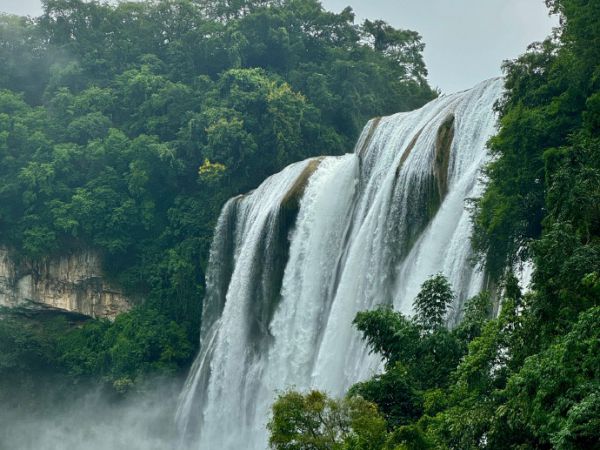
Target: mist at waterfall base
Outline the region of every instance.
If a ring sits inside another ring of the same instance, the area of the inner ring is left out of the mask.
[[[424,280],[438,272],[445,273],[457,295],[448,323],[457,323],[464,301],[484,289],[486,275],[473,266],[470,243],[471,223],[466,200],[482,194],[481,169],[489,157],[485,145],[497,128],[493,106],[502,93],[502,79],[492,79],[470,90],[440,97],[417,111],[372,120],[365,128],[353,154],[337,157],[323,157],[293,164],[267,180],[252,193],[229,200],[221,212],[211,251],[201,333],[201,348],[182,393],[176,419],[184,441],[194,448],[266,450],[269,409],[278,392],[291,388],[302,390],[317,388],[339,397],[353,384],[381,371],[381,359],[369,353],[351,322],[358,311],[389,305],[406,314],[411,314],[412,302]]]
[[[140,387],[140,391],[121,398],[94,385],[69,387],[52,384],[30,387],[30,397],[36,399],[23,406],[19,399],[0,406],[0,449],[5,450],[161,450],[178,448],[177,430],[173,419],[181,383],[181,379],[152,379]]]

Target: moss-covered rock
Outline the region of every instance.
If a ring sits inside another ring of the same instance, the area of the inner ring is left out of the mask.
[[[451,148],[454,136],[454,126],[455,118],[454,114],[449,114],[439,128],[437,134],[435,148],[434,173],[437,184],[437,189],[440,201],[440,205],[448,191],[448,172]]]

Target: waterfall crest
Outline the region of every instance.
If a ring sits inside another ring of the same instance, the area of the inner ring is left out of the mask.
[[[266,423],[276,392],[291,387],[301,390],[319,388],[340,396],[352,384],[378,372],[382,361],[369,353],[351,323],[356,313],[385,303],[408,315],[421,283],[433,273],[444,272],[457,294],[452,321],[457,321],[464,300],[482,290],[483,274],[469,265],[471,224],[464,200],[481,194],[480,170],[486,159],[486,143],[497,127],[492,106],[502,93],[502,79],[492,79],[461,93],[441,97],[415,111],[372,120],[365,128],[352,155],[307,160],[292,165],[266,180],[255,192],[230,200],[221,213],[211,251],[201,334],[201,349],[181,396],[177,419],[183,435],[192,436],[198,449],[267,449]]]

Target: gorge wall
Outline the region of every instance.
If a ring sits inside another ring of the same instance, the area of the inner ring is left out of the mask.
[[[100,256],[92,251],[83,251],[66,256],[47,259],[42,262],[18,261],[11,254],[8,249],[0,247],[0,306],[12,308],[19,307],[38,309],[57,309],[77,313],[96,318],[106,318],[113,319],[120,313],[130,309],[132,303],[122,292],[106,281],[103,275]]]

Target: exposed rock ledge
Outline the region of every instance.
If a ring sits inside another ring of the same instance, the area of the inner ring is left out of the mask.
[[[0,306],[11,307],[51,308],[82,314],[91,317],[113,319],[120,313],[131,309],[132,302],[120,291],[107,283],[102,274],[100,257],[90,250],[54,259],[50,259],[41,263],[18,262],[13,259],[7,249],[0,247]]]

